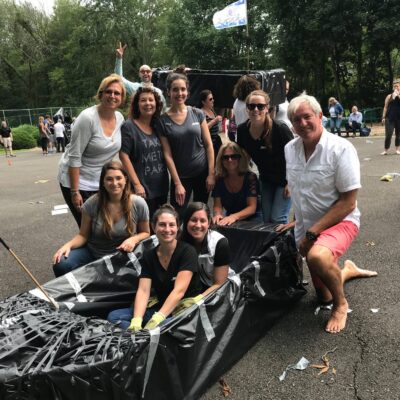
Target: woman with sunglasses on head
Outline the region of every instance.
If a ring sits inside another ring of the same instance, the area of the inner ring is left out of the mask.
[[[81,211],[84,201],[99,190],[99,179],[103,165],[113,159],[120,149],[121,145],[121,126],[125,118],[117,110],[125,100],[125,89],[119,75],[113,74],[103,79],[98,89],[96,97],[99,103],[82,111],[73,125],[70,142],[59,162],[58,178],[63,196],[79,227],[81,223]]]
[[[115,310],[109,313],[107,319],[111,322],[117,324],[123,329],[129,329],[135,331],[141,330],[144,323],[144,329],[153,329],[159,325],[180,306],[184,298],[192,298],[200,293],[201,287],[198,272],[198,264],[197,255],[193,247],[186,243],[177,239],[179,224],[178,214],[172,206],[165,204],[155,212],[152,221],[153,229],[159,243],[154,249],[145,250],[140,261],[142,267],[133,307]],[[158,301],[156,305],[148,308],[148,304],[152,288],[155,293]]]
[[[171,104],[169,111],[160,117],[158,128],[165,159],[171,176],[170,199],[171,203],[181,217],[186,207],[193,192],[193,200],[207,203],[209,194],[215,185],[214,166],[214,152],[210,134],[203,112],[197,108],[186,106],[185,102],[188,96],[188,80],[185,74],[173,72],[168,75],[166,85]]]
[[[257,90],[250,93],[246,99],[246,106],[249,117],[249,120],[238,126],[237,143],[247,152],[258,168],[261,191],[261,201],[264,223],[287,224],[291,205],[290,194],[288,190],[286,178],[286,164],[284,154],[284,147],[294,137],[291,131],[284,123],[273,121],[268,112],[270,100],[268,94],[261,90]]]
[[[237,144],[233,142],[228,142],[222,146],[218,154],[216,164],[216,174],[217,178],[215,187],[212,194],[214,199],[213,210],[213,223],[220,225],[230,225],[239,220],[253,220],[260,219],[257,215],[257,208],[259,192],[259,186],[256,174],[250,171],[248,157],[244,150]]]
[[[132,252],[138,243],[150,235],[148,207],[141,197],[131,194],[131,186],[126,172],[120,162],[110,161],[103,166],[99,182],[99,192],[87,200],[82,207],[82,221],[79,233],[71,240],[62,246],[55,254],[53,258],[53,267],[56,277],[63,275],[79,267],[102,257],[113,253],[119,250],[127,252]]]
[[[168,173],[164,158],[160,141],[155,128],[155,121],[160,115],[163,105],[159,94],[151,88],[140,87],[136,92],[132,99],[129,111],[129,117],[125,123],[121,126],[122,140],[121,150],[119,156],[128,174],[134,189],[135,194],[144,198],[149,208],[150,218],[159,207],[167,202],[168,188],[169,188]]]
[[[182,232],[179,239],[193,245],[198,255],[199,265],[199,274],[203,289],[202,296],[205,296],[219,287],[227,280],[228,276],[234,275],[234,271],[229,268],[230,258],[230,252],[228,240],[223,235],[216,231],[210,229],[211,219],[210,209],[205,203],[197,202],[189,203],[184,215]]]
[[[214,98],[212,92],[207,89],[200,92],[200,102],[199,107],[204,113],[208,127],[210,132],[211,138],[213,145],[215,158],[218,153],[220,146],[221,148],[222,142],[221,138],[219,135],[219,129],[222,118],[220,115],[216,115],[214,108]]]

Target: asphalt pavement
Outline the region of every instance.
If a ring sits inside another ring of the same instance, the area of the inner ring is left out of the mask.
[[[400,178],[389,182],[381,182],[378,178],[387,173],[400,173],[400,157],[392,152],[386,156],[379,156],[383,146],[383,137],[360,138],[349,139],[357,149],[361,164],[362,186],[358,198],[359,207],[362,213],[360,233],[346,255],[361,267],[378,271],[379,275],[375,278],[351,281],[346,286],[346,292],[351,310],[346,330],[336,335],[325,333],[323,329],[330,312],[322,310],[315,316],[316,305],[312,286],[308,285],[308,293],[293,310],[278,321],[266,334],[224,377],[232,392],[227,399],[236,400],[283,399],[366,400],[378,399],[395,400],[400,399],[400,358],[399,354],[400,336],[399,278],[400,232]],[[54,252],[77,232],[77,227],[71,213],[52,216],[53,207],[64,203],[56,178],[59,154],[43,157],[39,148],[31,151],[17,153],[17,158],[7,159],[0,152],[0,236],[42,283],[53,278],[51,259]],[[4,297],[31,289],[33,285],[10,254],[1,246],[0,251],[0,296]],[[309,367],[304,370],[290,370],[282,382],[278,378],[288,366],[295,364],[304,356],[312,364],[324,364],[321,358],[325,353],[329,362],[328,371]],[[223,399],[221,391],[217,383],[203,396],[202,400]]]

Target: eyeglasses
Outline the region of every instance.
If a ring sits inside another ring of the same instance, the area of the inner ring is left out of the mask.
[[[116,96],[117,97],[121,96],[121,92],[110,90],[112,89],[108,89],[104,91],[104,93],[111,96],[112,95]]]
[[[147,73],[149,74],[153,71],[150,70],[141,70],[138,72],[143,73]]]
[[[261,111],[262,110],[264,110],[267,106],[267,104],[261,103],[256,104],[254,103],[245,104],[247,105],[245,106],[251,111],[256,109],[256,108]]]
[[[223,161],[226,161],[231,159],[232,160],[240,160],[241,156],[240,154],[233,154],[229,155],[224,155],[221,157]]]

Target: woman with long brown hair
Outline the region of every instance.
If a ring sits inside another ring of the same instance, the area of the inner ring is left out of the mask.
[[[261,199],[264,223],[287,223],[291,205],[290,194],[288,190],[286,178],[286,165],[284,153],[284,147],[289,141],[293,139],[293,134],[286,124],[273,121],[269,113],[269,108],[270,100],[268,94],[261,90],[255,90],[249,94],[246,100],[246,104],[249,120],[239,126],[237,134],[237,143],[247,152],[258,168],[261,188]]]
[[[88,199],[82,207],[82,221],[79,233],[71,240],[62,246],[55,254],[53,258],[53,268],[56,276],[60,276],[90,262],[119,250],[127,252],[132,252],[138,243],[149,236],[150,231],[149,224],[149,214],[147,205],[141,197],[131,194],[131,186],[126,172],[119,162],[111,161],[103,166],[100,178],[99,192]]]
[[[159,207],[167,202],[168,191],[169,187],[168,173],[162,150],[161,144],[155,127],[155,123],[159,116],[163,107],[162,101],[159,95],[153,88],[139,87],[132,99],[129,112],[129,117],[121,127],[122,141],[121,149],[119,155],[121,161],[127,172],[134,189],[135,194],[144,198],[149,208],[150,218]]]

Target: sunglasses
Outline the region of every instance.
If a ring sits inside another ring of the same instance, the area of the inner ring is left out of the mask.
[[[149,74],[153,71],[150,70],[141,70],[138,72],[143,73],[147,73]]]
[[[246,104],[246,107],[251,111],[256,109],[256,108],[261,111],[262,110],[263,110],[269,105],[262,103],[257,103],[259,104],[252,103],[248,103],[250,104]]]
[[[108,89],[104,91],[105,94],[110,95],[115,95],[117,97],[121,96],[121,92],[110,90],[112,89]]]
[[[214,99],[213,98],[209,98],[208,101],[214,101]]]
[[[224,155],[220,158],[222,158],[222,160],[226,161],[231,159],[232,160],[240,160],[241,156],[240,154],[233,154],[231,155]]]

